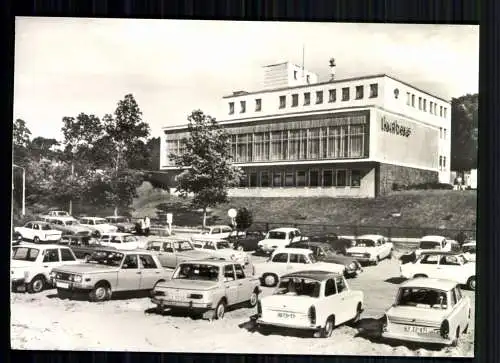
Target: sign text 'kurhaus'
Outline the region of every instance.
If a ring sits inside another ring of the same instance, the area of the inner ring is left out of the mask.
[[[410,136],[413,130],[409,127],[400,125],[397,121],[393,121],[391,122],[386,119],[386,117],[382,117],[381,120],[381,129],[382,131],[406,137]]]

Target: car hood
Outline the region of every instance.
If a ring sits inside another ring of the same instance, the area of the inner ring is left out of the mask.
[[[400,306],[392,306],[386,313],[389,319],[396,320],[409,323],[420,322],[424,321],[433,323],[440,324],[447,314],[447,311],[443,309],[425,308],[418,307]]]
[[[163,282],[157,284],[157,288],[168,289],[178,289],[199,290],[203,291],[210,290],[215,288],[220,284],[216,281],[191,280],[181,279],[174,279]]]
[[[120,267],[101,265],[102,264],[84,263],[78,263],[80,264],[60,266],[52,270],[56,272],[75,273],[94,273],[113,272],[118,271]]]
[[[200,258],[204,258],[212,256],[211,255],[211,253],[200,250],[192,250],[188,251],[184,251],[177,254],[178,257]]]
[[[345,267],[343,264],[339,264],[335,263],[319,261],[315,263],[304,265],[310,267],[307,269],[311,269],[321,271],[334,272],[339,273],[343,273],[345,269]]]
[[[371,253],[373,250],[374,252],[375,247],[351,247],[346,250],[346,253]]]
[[[343,264],[347,266],[348,265],[352,263],[356,263],[356,259],[348,256],[338,255],[333,256],[331,255],[327,255],[327,256],[321,259],[321,261],[325,262]]]
[[[272,309],[306,313],[311,305],[315,302],[316,299],[308,296],[279,295],[272,295],[261,298],[261,303],[262,307],[268,309]]]

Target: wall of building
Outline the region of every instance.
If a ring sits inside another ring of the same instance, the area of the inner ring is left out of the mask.
[[[439,151],[439,129],[435,126],[427,125],[396,114],[377,109],[372,111],[371,121],[370,150],[370,159],[378,162],[400,164],[405,166],[428,169],[438,171]],[[391,128],[397,125],[394,130]]]
[[[377,181],[376,190],[377,195],[384,195],[393,190],[394,184],[403,185],[410,185],[424,183],[433,183],[438,182],[439,176],[437,171],[432,171],[405,167],[384,163],[380,163],[378,167],[376,167],[375,177]]]

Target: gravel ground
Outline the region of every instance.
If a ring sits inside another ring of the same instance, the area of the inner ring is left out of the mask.
[[[286,332],[278,332],[266,337],[255,330],[248,318],[255,313],[255,309],[243,307],[228,312],[222,321],[210,321],[182,316],[173,316],[166,312],[162,315],[156,314],[148,297],[135,296],[98,303],[76,300],[60,300],[53,289],[34,295],[23,293],[11,293],[11,349],[64,350],[88,350],[225,353],[300,354],[329,355],[425,356],[473,357],[474,353],[474,311],[470,331],[462,337],[457,347],[394,343],[380,340],[377,336],[380,324],[379,319],[392,303],[399,284],[399,263],[397,259],[383,261],[377,266],[368,266],[358,278],[348,280],[352,289],[359,289],[365,292],[365,310],[357,327],[339,326],[329,339],[319,339]],[[474,292],[463,290],[471,299],[474,307]],[[271,294],[273,289],[263,288],[263,296]],[[254,261],[262,259],[254,256]]]

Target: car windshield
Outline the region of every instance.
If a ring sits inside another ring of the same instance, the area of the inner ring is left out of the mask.
[[[182,252],[187,251],[194,250],[194,248],[189,241],[181,241],[175,243],[175,248],[177,252]]]
[[[217,249],[224,249],[231,248],[228,242],[217,242],[216,245]]]
[[[218,281],[219,277],[219,272],[220,268],[217,266],[209,264],[198,264],[184,263],[179,265],[173,275],[172,279],[202,280],[207,281]]]
[[[94,264],[98,264],[119,267],[124,257],[124,254],[118,252],[110,251],[94,251],[91,255],[87,262]]]
[[[374,247],[375,245],[375,241],[370,239],[357,239],[356,242],[355,246],[358,247]]]
[[[475,254],[476,252],[476,247],[475,245],[472,245],[468,246],[463,246],[463,248],[462,248],[464,253],[468,253]]]
[[[323,246],[322,246],[321,250],[325,255],[329,256],[334,255],[336,254],[334,250],[334,249],[327,245]]]
[[[279,285],[277,289],[274,293],[276,295],[307,296],[315,298],[319,298],[320,286],[320,282],[306,278],[295,277],[293,278],[285,278],[281,280]]]
[[[35,261],[40,251],[39,249],[26,247],[14,247],[13,251],[13,255],[12,259],[17,260],[33,262]]]
[[[285,232],[277,231],[271,231],[267,233],[266,239],[286,239],[286,234]]]
[[[422,308],[443,309],[447,309],[447,294],[445,291],[429,288],[425,288],[405,287],[399,289],[396,306],[409,306]]]
[[[317,260],[313,253],[310,253],[307,255],[309,259],[311,262],[312,263],[316,263],[317,261]]]
[[[420,241],[419,248],[422,249],[432,250],[433,249],[440,249],[441,245],[440,242],[436,241]]]

